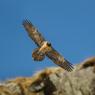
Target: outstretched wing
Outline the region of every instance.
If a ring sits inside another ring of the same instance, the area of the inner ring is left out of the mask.
[[[66,70],[70,72],[71,70],[72,72],[73,68],[72,64],[63,57],[53,48],[52,49],[48,54],[47,52],[47,57],[48,57],[56,64]]]
[[[30,21],[26,20],[24,20],[23,23],[24,28],[25,28],[28,33],[30,37],[31,39],[32,37],[32,39],[37,45],[38,46],[42,46],[40,45],[44,42],[42,41],[46,41],[45,40],[35,27],[34,27]]]

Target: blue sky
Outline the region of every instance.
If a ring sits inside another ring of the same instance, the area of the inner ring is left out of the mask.
[[[57,50],[69,60],[72,64],[78,63],[84,60],[84,59],[95,55],[95,36],[94,38],[95,32],[95,0],[0,0],[0,79],[15,78],[13,77],[20,76],[30,76],[37,71],[48,67],[55,66],[48,58],[41,62],[34,62],[31,57],[32,52],[35,47],[36,49],[36,46],[33,42],[28,36],[22,25],[22,21],[27,18],[28,19],[35,25],[48,41],[50,41],[56,50]]]

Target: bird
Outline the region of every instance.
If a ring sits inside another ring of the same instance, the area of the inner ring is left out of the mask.
[[[33,60],[36,61],[41,61],[45,59],[45,57],[47,57],[51,60],[53,60],[51,61],[65,70],[69,72],[73,71],[74,67],[73,64],[72,64],[66,59],[56,50],[54,48],[50,42],[46,40],[38,30],[30,21],[31,20],[24,19],[26,20],[23,20],[22,24],[25,29],[27,32],[30,38],[34,41],[37,46],[37,48],[33,50],[32,55]]]

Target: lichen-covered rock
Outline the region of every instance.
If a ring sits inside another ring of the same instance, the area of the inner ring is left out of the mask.
[[[33,77],[27,78],[23,78],[23,77],[10,80],[6,81],[5,82],[0,84],[0,95],[95,95],[95,57],[94,57],[87,59],[81,63],[74,66],[75,68],[72,72],[68,72],[64,70],[59,67],[56,67],[48,68],[42,71],[37,72]]]

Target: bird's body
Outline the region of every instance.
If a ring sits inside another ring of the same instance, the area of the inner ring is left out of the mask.
[[[73,67],[71,63],[68,61],[60,54],[52,47],[51,43],[50,43],[44,39],[40,33],[38,31],[32,24],[30,21],[26,20],[23,22],[24,29],[25,28],[28,33],[28,34],[30,37],[35,43],[35,44],[39,47],[37,48],[33,51],[32,56],[35,61],[42,61],[45,57],[46,56],[49,58],[56,64],[68,71],[72,71]]]
[[[45,57],[46,54],[52,50],[51,45],[49,45],[47,41],[45,41],[43,42],[41,47],[34,50],[32,54],[33,59],[36,61],[42,61]]]
[[[41,52],[45,54],[52,50],[51,45],[47,45],[50,44],[46,41],[44,41],[42,46],[40,47],[39,52]]]

